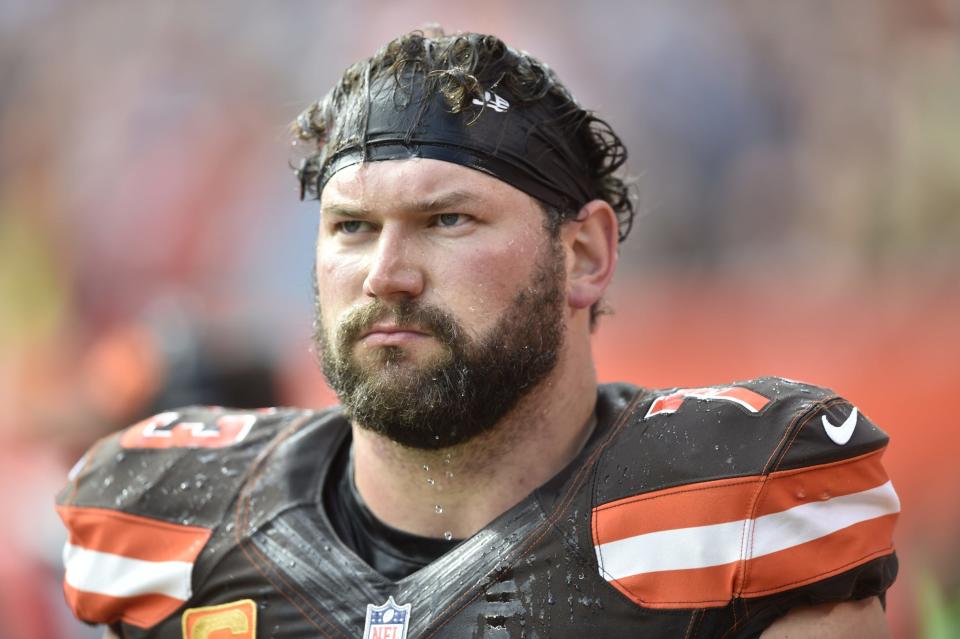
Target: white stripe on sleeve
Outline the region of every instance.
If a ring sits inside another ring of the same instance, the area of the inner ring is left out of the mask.
[[[823,537],[858,523],[900,511],[900,502],[891,482],[887,481],[882,485],[860,492],[805,504],[777,513],[756,518],[752,557],[757,557],[773,553]]]
[[[703,568],[731,563],[744,557],[745,526],[753,526],[755,530],[750,558],[770,554],[820,538],[861,522],[899,512],[899,501],[890,481],[879,486],[860,492],[805,504],[757,518],[710,525],[652,532],[599,545],[594,548],[605,577],[610,580],[659,571]]]
[[[66,569],[65,582],[77,590],[115,597],[130,597],[146,594],[162,594],[176,599],[185,600],[191,596],[191,581],[192,563],[179,561],[148,561],[124,557],[119,555],[89,550],[69,543],[64,546],[63,557]]]

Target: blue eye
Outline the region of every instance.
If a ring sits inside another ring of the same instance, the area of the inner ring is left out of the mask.
[[[437,226],[444,227],[454,227],[466,220],[466,216],[458,213],[445,213],[437,216],[436,219]]]
[[[336,228],[341,232],[347,234],[355,234],[367,229],[370,223],[360,220],[346,220],[336,224]]]

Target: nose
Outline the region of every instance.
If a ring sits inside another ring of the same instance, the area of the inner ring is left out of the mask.
[[[398,228],[383,227],[379,236],[363,286],[363,291],[366,296],[382,299],[386,301],[400,301],[417,297],[424,291],[424,277],[422,269],[415,258],[413,242]]]

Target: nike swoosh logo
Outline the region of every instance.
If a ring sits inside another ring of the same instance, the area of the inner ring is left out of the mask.
[[[835,443],[839,445],[844,445],[849,442],[853,434],[857,424],[858,418],[858,411],[855,406],[850,414],[843,423],[838,426],[831,423],[826,416],[822,416],[822,421],[824,429],[828,437]]]

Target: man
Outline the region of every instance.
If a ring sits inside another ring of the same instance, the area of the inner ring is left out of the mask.
[[[163,413],[100,443],[82,460],[58,503],[71,537],[65,551],[67,599],[80,617],[126,637],[610,637],[885,636],[882,600],[897,571],[890,535],[899,505],[879,460],[888,439],[855,408],[828,390],[772,377],[710,388],[653,391],[622,384],[598,387],[589,340],[633,214],[626,188],[615,172],[626,158],[622,144],[607,124],[580,108],[547,67],[489,35],[425,36],[413,32],[347,70],[337,87],[297,119],[296,137],[310,149],[299,171],[302,189],[321,201],[316,263],[316,342],[325,374],[343,406],[329,411],[192,408]]]

